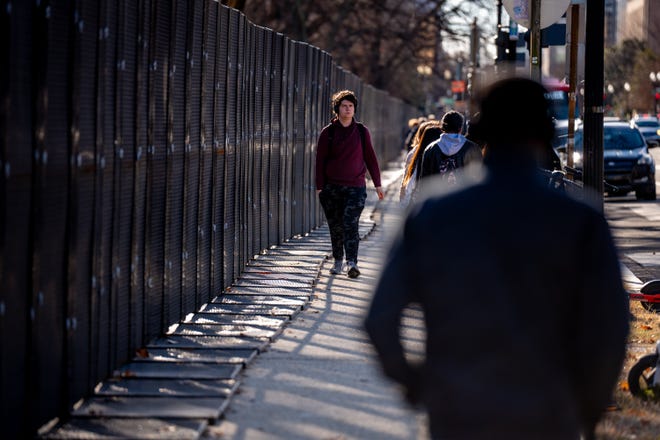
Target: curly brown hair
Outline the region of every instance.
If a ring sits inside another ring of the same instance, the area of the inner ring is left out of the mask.
[[[356,96],[354,92],[350,90],[342,90],[335,93],[332,97],[332,106],[333,110],[337,115],[339,112],[339,107],[342,101],[347,100],[353,103],[356,111],[358,106],[358,101]]]

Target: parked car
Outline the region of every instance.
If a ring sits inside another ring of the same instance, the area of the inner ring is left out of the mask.
[[[639,129],[631,124],[623,122],[604,122],[604,174],[605,180],[609,185],[607,191],[609,195],[625,195],[633,190],[638,200],[656,200],[655,164],[653,158],[649,153],[647,144]],[[579,126],[575,133],[574,169],[582,171],[584,126]],[[566,158],[566,144],[561,144],[556,149],[565,165]]]
[[[638,128],[644,137],[649,147],[660,147],[660,122],[657,117],[648,116],[646,117],[640,117],[636,118],[632,121],[635,127]]]

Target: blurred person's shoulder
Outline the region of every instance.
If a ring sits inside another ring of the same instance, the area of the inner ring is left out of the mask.
[[[477,203],[485,197],[488,190],[488,185],[484,184],[484,178],[480,170],[472,170],[475,172],[465,174],[457,185],[450,185],[439,176],[426,177],[418,193],[418,198],[409,211],[408,218],[414,221],[427,219],[440,222],[442,218],[448,219],[458,208],[462,210],[469,206]]]

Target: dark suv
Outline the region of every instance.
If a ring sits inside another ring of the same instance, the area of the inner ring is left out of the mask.
[[[657,117],[650,117],[638,117],[633,120],[634,125],[638,128],[644,137],[649,147],[660,147],[660,122]]]
[[[604,122],[604,175],[606,182],[613,186],[607,190],[609,195],[624,195],[634,190],[638,200],[656,200],[655,165],[653,158],[649,153],[645,139],[637,128],[626,122]],[[576,129],[575,138],[575,149],[574,160],[575,168],[582,170],[583,134],[583,127]],[[565,147],[563,146],[557,149],[561,153],[565,156]]]

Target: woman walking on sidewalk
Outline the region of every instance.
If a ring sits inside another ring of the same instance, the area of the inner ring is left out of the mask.
[[[368,129],[362,124],[355,121],[354,117],[358,102],[354,93],[347,89],[333,94],[332,102],[333,110],[336,116],[321,132],[318,142],[316,161],[316,189],[329,226],[332,245],[332,251],[335,262],[329,273],[336,274],[342,273],[344,256],[346,256],[347,273],[350,278],[356,278],[361,274],[358,268],[359,226],[359,219],[366,202],[366,185],[365,176],[368,169],[380,200],[384,197],[381,186],[379,166]]]
[[[413,141],[413,146],[406,158],[402,183],[400,189],[400,201],[403,206],[407,206],[414,201],[418,182],[421,175],[422,160],[424,152],[428,145],[437,140],[442,135],[441,122],[436,120],[421,123]]]

